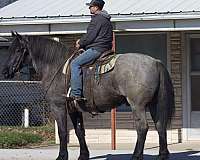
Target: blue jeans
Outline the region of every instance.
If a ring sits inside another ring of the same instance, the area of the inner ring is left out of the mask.
[[[82,82],[82,73],[81,66],[85,64],[87,64],[97,59],[97,58],[102,54],[94,49],[89,49],[87,50],[73,60],[70,65],[71,69],[71,81],[70,79],[71,87],[71,96],[82,96],[83,85]]]

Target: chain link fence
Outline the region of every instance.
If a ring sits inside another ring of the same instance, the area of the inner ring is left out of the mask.
[[[39,75],[35,72],[34,68],[30,65],[24,65],[20,71],[15,74],[14,78],[10,80],[6,80],[2,73],[2,69],[6,66],[6,61],[9,55],[8,50],[8,46],[2,46],[0,41],[0,148],[15,148],[35,146],[47,146],[55,144],[55,123],[50,113],[50,108],[45,99],[45,94],[42,88]]]
[[[49,107],[46,102],[44,98],[44,92],[39,81],[0,81],[0,89],[1,87],[0,94],[0,126],[24,126],[25,122],[27,123],[28,120],[29,127],[30,126],[36,126],[45,125],[48,121],[50,113]]]

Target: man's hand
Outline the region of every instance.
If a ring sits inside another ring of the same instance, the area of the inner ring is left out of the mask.
[[[80,39],[79,38],[76,42],[76,48],[79,49],[80,48],[80,44],[79,43]]]

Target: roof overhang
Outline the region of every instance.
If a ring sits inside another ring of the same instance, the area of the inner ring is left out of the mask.
[[[85,33],[87,26],[90,21],[90,15],[81,16],[61,17],[60,16],[56,17],[28,17],[2,18],[0,21],[0,36],[9,36],[11,31],[16,31],[22,34],[41,35],[68,34]],[[114,31],[170,31],[193,30],[200,30],[200,14],[150,14],[146,15],[112,15],[112,20]]]

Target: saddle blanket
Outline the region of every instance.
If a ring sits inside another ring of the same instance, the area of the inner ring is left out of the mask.
[[[113,55],[110,55],[106,58],[110,60],[108,61],[107,62],[100,65],[95,66],[99,68],[96,68],[97,72],[98,70],[98,74],[103,74],[108,72],[112,70],[114,67],[117,59],[120,55],[121,54],[117,54]],[[66,74],[67,69],[69,65],[70,60],[67,60],[67,61],[64,66],[63,69],[63,74]]]
[[[112,70],[114,68],[117,58],[121,55],[118,54],[114,54],[116,55],[112,55],[108,56],[108,60],[109,58],[110,60],[104,64],[98,66],[98,70],[97,68],[99,74],[103,74],[108,72]]]

